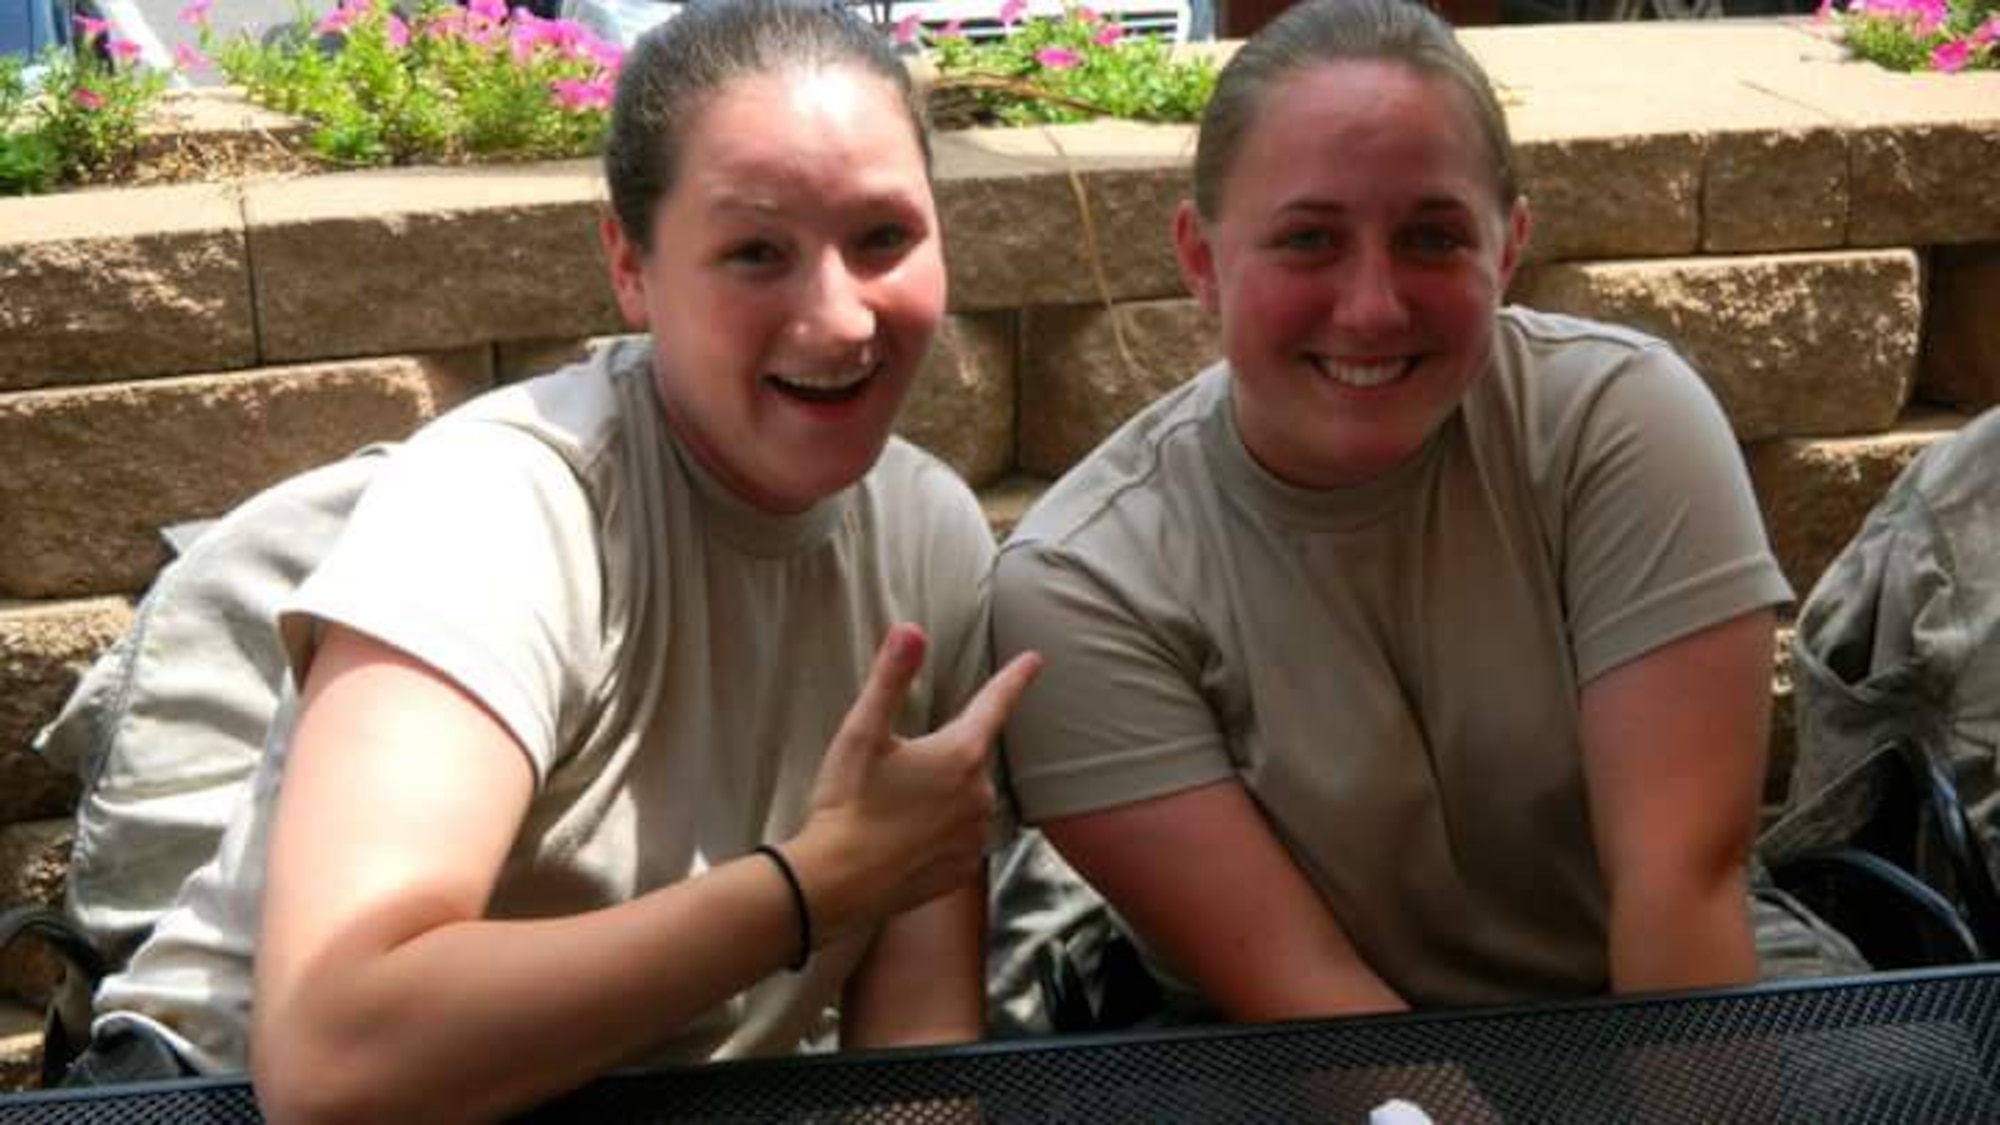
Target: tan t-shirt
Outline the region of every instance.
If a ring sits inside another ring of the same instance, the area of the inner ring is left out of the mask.
[[[1034,823],[1139,801],[1229,778],[1241,780],[1372,967],[1416,1005],[1466,1005],[1597,992],[1607,986],[1607,900],[1592,842],[1579,743],[1579,689],[1598,674],[1692,631],[1791,596],[1768,547],[1737,445],[1706,386],[1659,341],[1608,326],[1509,308],[1497,320],[1495,364],[1422,452],[1387,477],[1353,489],[1309,492],[1279,482],[1248,457],[1233,423],[1227,369],[1212,368],[1126,424],[1045,496],[1001,551],[994,588],[995,659],[1038,648],[1049,663],[1006,732],[1007,763],[1023,814]]]
[[[642,341],[610,348],[587,364],[481,398],[422,431],[381,470],[336,547],[282,616],[296,671],[310,662],[315,622],[339,622],[410,653],[450,677],[497,715],[524,749],[536,776],[531,806],[490,900],[492,918],[563,916],[627,900],[796,833],[824,750],[860,690],[882,637],[895,622],[919,622],[932,638],[931,657],[898,725],[908,735],[934,729],[975,691],[987,665],[982,596],[993,544],[975,497],[946,466],[894,439],[862,482],[797,517],[772,517],[738,500],[706,474],[663,425]],[[137,1014],[171,1031],[205,1071],[244,1067],[265,834],[283,764],[292,708],[287,704],[244,813],[126,972],[104,985],[97,1010]],[[868,940],[866,934],[821,950],[805,973],[774,975],[681,1031],[654,1060],[719,1058],[792,1051],[831,1032],[831,1006]]]

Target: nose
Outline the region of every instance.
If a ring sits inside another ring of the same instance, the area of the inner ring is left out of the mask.
[[[860,353],[876,337],[877,321],[866,278],[856,274],[840,251],[828,249],[811,273],[795,325],[795,333],[800,343],[831,358],[848,359],[851,353]]]
[[[1382,338],[1402,330],[1409,323],[1409,311],[1391,248],[1383,245],[1360,245],[1350,255],[1337,281],[1339,292],[1334,303],[1334,318],[1337,328],[1364,340]]]

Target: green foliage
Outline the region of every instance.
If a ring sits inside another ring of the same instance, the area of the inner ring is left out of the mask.
[[[222,72],[261,103],[314,123],[313,149],[328,161],[350,165],[444,161],[560,158],[588,154],[600,148],[620,52],[570,22],[540,20],[524,10],[510,13],[498,0],[461,9],[432,1],[409,23],[370,0],[349,1],[306,31],[308,17],[302,16],[295,34],[266,45],[239,38],[211,49]]]
[[[90,52],[76,54],[52,49],[38,59],[33,73],[18,59],[0,58],[0,194],[25,194],[51,191],[62,185],[88,182],[108,176],[138,148],[141,125],[165,86],[164,75],[107,62]],[[38,75],[31,90],[28,74]]]
[[[1899,72],[1989,70],[2000,69],[2000,0],[1850,0],[1844,11],[1830,1],[1823,11],[1837,20],[1845,43],[1857,57]]]
[[[1027,19],[1003,39],[979,43],[949,32],[929,38],[928,51],[937,72],[936,87],[944,99],[956,96],[971,105],[973,119],[1013,125],[1079,121],[1099,116],[1158,122],[1185,122],[1197,119],[1213,91],[1217,71],[1206,56],[1175,57],[1172,46],[1156,37],[1128,34],[1112,22],[1076,6],[1060,17]]]

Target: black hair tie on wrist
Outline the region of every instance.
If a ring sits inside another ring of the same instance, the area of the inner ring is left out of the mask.
[[[795,910],[798,932],[798,956],[786,967],[793,972],[801,972],[806,968],[813,948],[811,919],[807,902],[802,885],[793,867],[783,854],[774,845],[760,844],[754,849],[756,853],[768,857],[782,875],[790,890]]]

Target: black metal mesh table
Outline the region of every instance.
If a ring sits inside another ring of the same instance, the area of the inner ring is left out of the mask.
[[[2000,965],[1642,999],[1593,1001],[1556,1006],[996,1043],[969,1047],[733,1063],[614,1076],[531,1115],[534,1121],[903,1123],[1042,1122],[1086,1123],[1366,1121],[1369,1109],[1393,1097],[1415,1103],[1439,1122],[1577,1122],[2000,1122]],[[0,1125],[109,1121],[174,1123],[256,1121],[255,1103],[241,1082],[196,1081],[80,1093],[48,1092],[0,1099]]]

